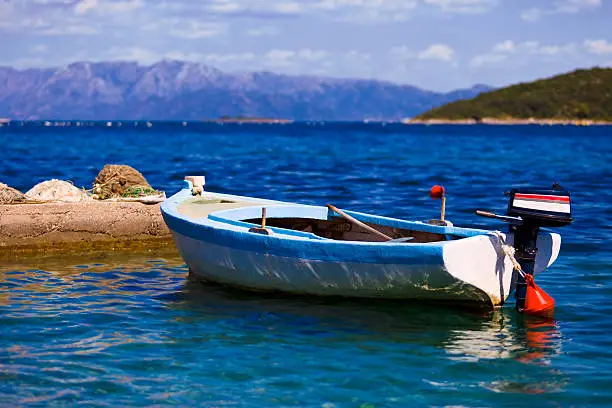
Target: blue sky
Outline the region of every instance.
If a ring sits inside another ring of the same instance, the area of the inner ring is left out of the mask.
[[[549,76],[579,67],[612,66],[612,0],[235,0],[0,0],[0,65],[11,65],[20,68],[62,66],[74,61],[135,60],[143,64],[151,64],[162,59],[178,59],[200,62],[228,71],[266,70],[290,74],[312,74],[339,77],[375,78],[442,91],[483,83],[498,86]]]

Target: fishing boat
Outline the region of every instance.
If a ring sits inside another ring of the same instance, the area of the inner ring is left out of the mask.
[[[162,215],[174,238],[176,246],[193,276],[200,280],[214,282],[254,291],[276,291],[299,295],[334,296],[381,299],[406,299],[476,303],[491,308],[501,306],[513,290],[517,292],[517,308],[524,308],[525,290],[530,278],[545,270],[555,261],[559,253],[561,240],[559,234],[540,227],[566,225],[571,222],[569,193],[556,185],[549,189],[511,190],[507,215],[502,216],[479,210],[478,215],[494,218],[510,224],[506,232],[458,227],[444,219],[444,209],[439,220],[411,221],[340,209],[332,205],[321,206],[300,204],[205,191],[203,176],[186,177],[184,188],[161,204]],[[431,197],[445,199],[443,188],[438,187]]]

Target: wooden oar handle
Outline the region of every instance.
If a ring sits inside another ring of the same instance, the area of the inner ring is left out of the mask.
[[[480,216],[491,218],[497,218],[497,215],[491,212],[480,210],[476,210],[476,214]]]
[[[340,215],[344,218],[353,223],[389,241],[393,239],[392,238],[381,232],[356,219],[340,210],[331,204],[327,204],[327,207],[334,212]]]

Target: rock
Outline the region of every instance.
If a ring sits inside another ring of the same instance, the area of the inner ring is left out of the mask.
[[[152,194],[157,194],[160,192],[154,191],[142,174],[131,166],[123,165],[114,165],[106,164],[96,178],[93,185],[93,191],[96,199],[104,199],[138,195],[141,196]]]
[[[0,183],[0,204],[7,204],[22,203],[27,200],[26,196],[21,192],[5,184]]]
[[[36,185],[26,193],[27,200],[30,200],[44,202],[78,202],[91,200],[86,191],[78,188],[69,182],[55,179],[42,182]]]

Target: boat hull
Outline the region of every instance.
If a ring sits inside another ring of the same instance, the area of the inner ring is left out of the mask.
[[[175,243],[192,274],[199,279],[257,291],[278,291],[300,295],[337,296],[365,298],[420,299],[476,302],[494,305],[499,304],[502,296],[488,293],[451,275],[444,266],[442,252],[438,262],[425,262],[429,257],[416,257],[409,263],[366,263],[319,260],[287,257],[218,245],[191,238],[174,232]]]

